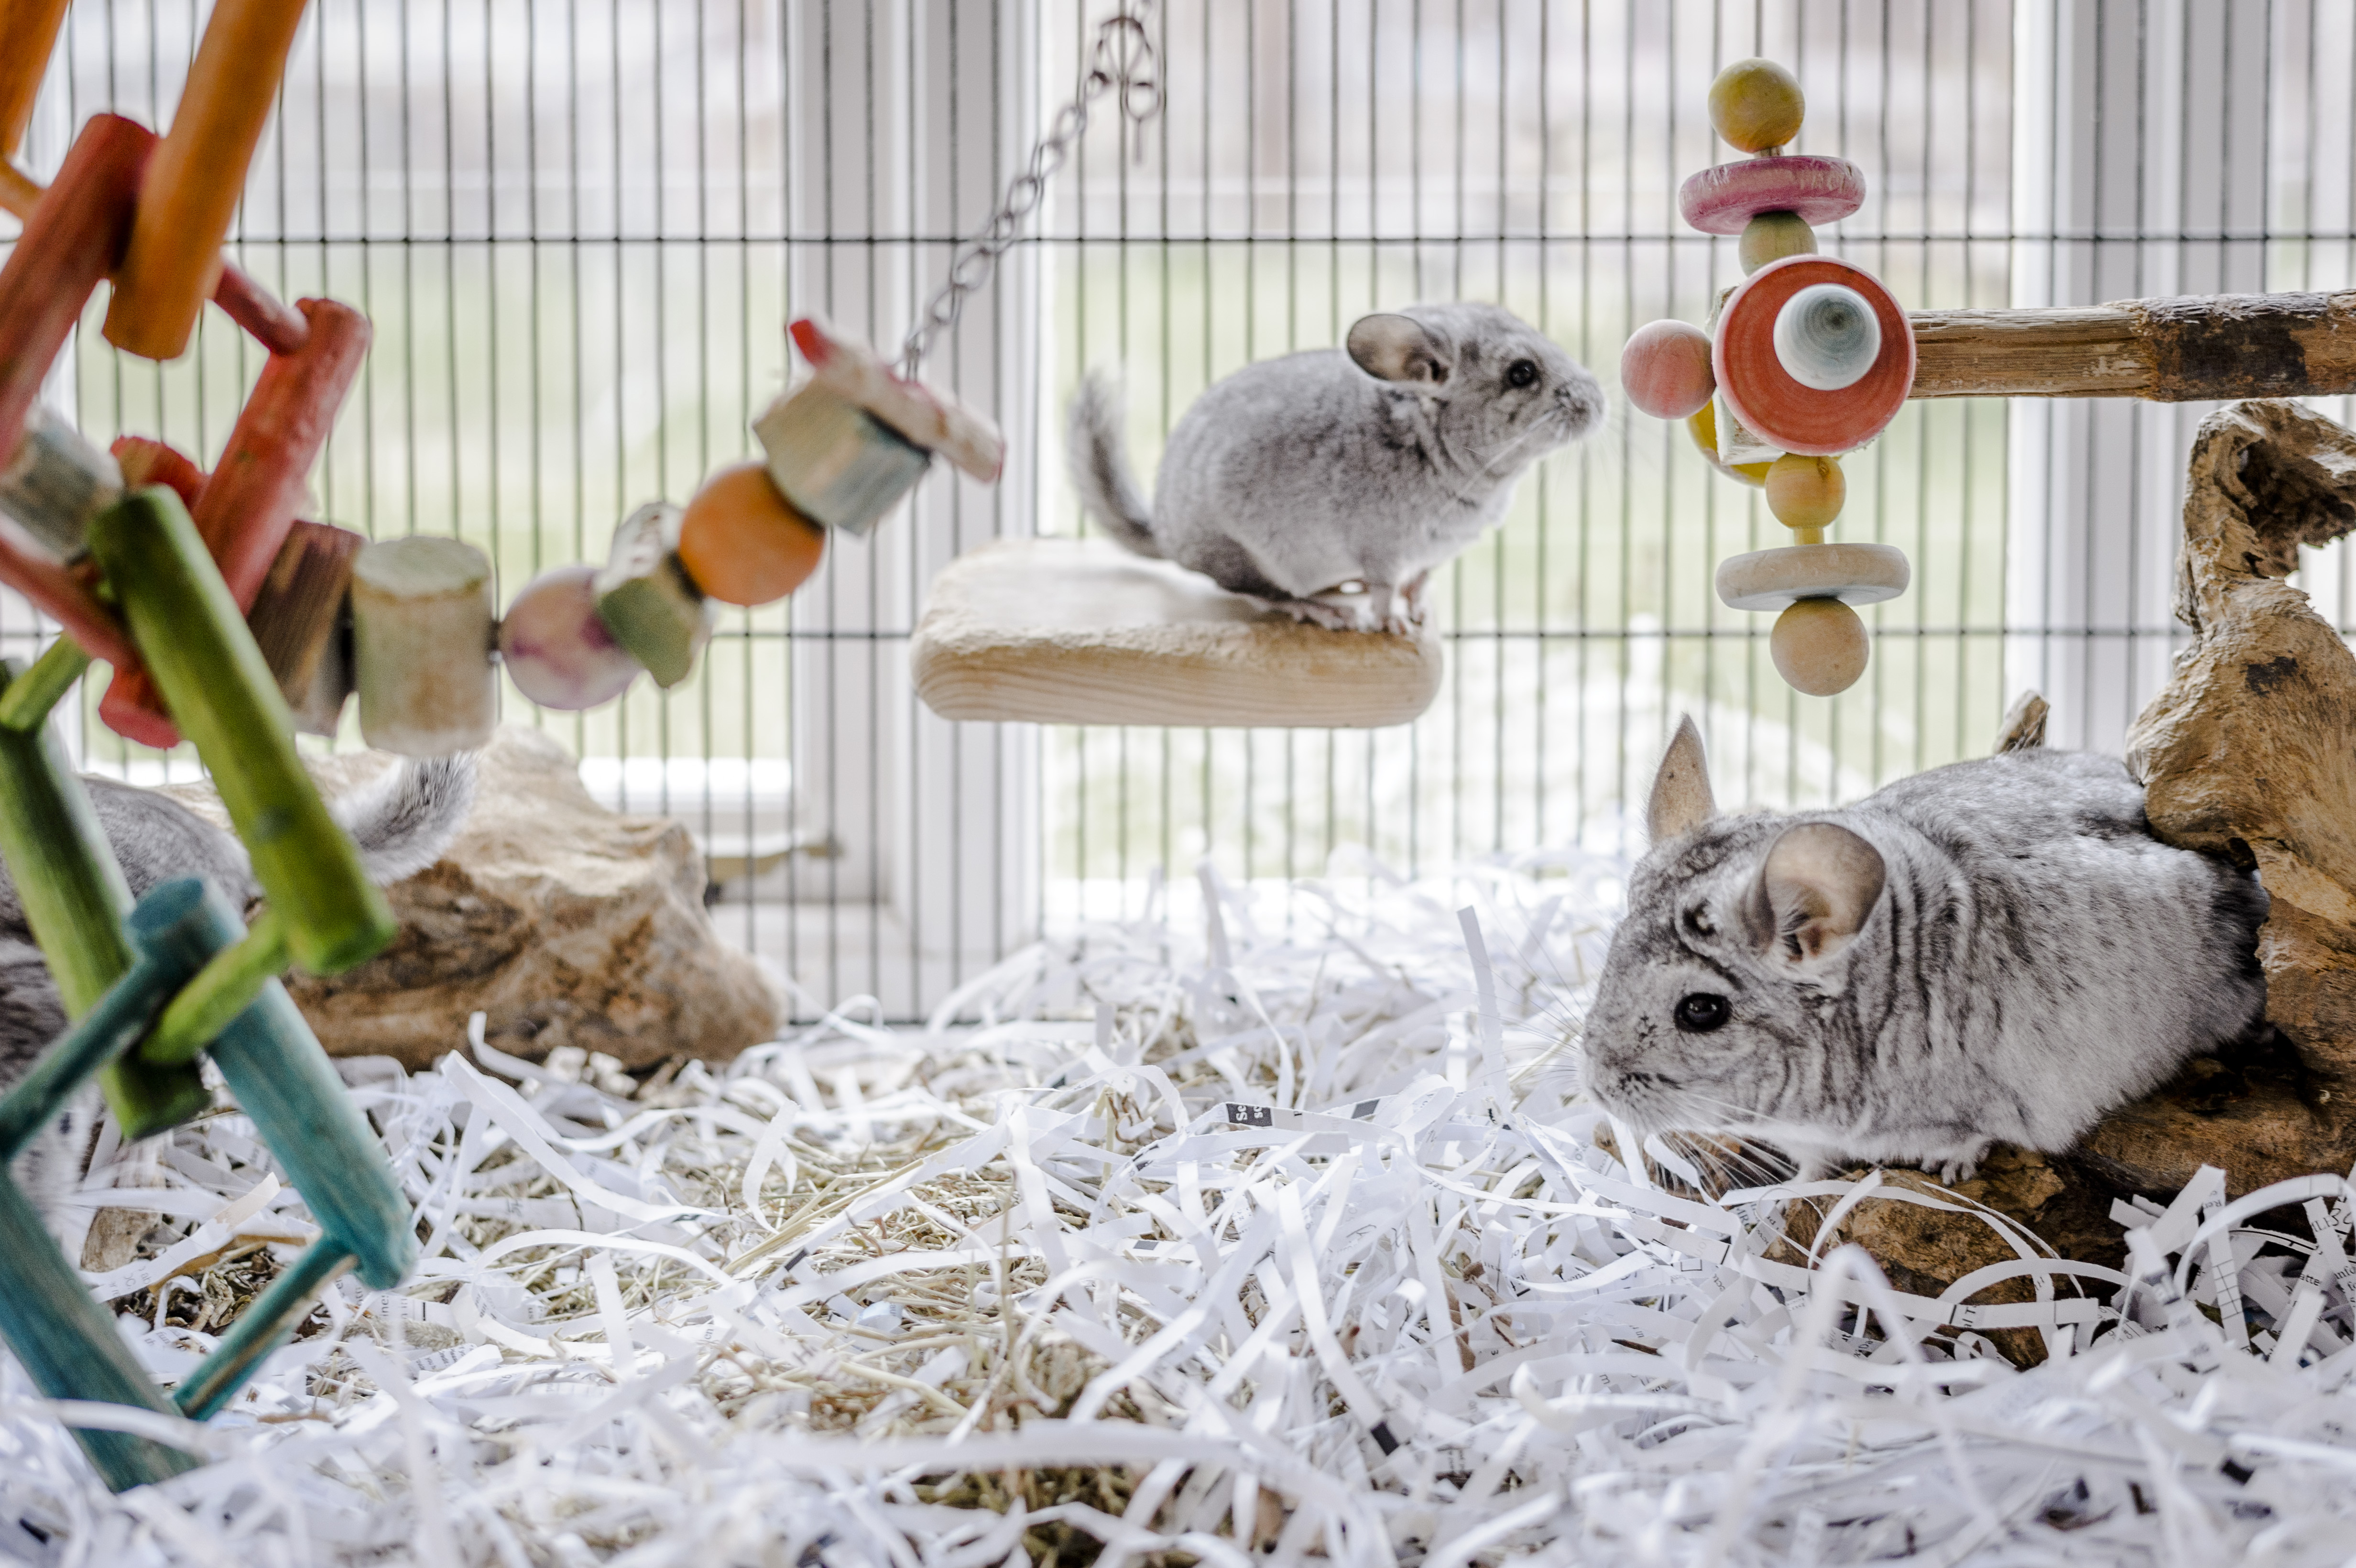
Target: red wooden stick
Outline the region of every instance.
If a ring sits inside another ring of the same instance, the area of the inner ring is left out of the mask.
[[[177,492],[187,507],[193,512],[208,476],[193,461],[166,443],[144,437],[122,436],[112,443],[111,451],[123,473],[126,491],[152,484],[166,485]]]

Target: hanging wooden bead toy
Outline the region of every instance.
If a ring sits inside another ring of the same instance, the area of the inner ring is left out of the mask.
[[[1914,335],[1905,312],[1871,273],[1816,252],[1815,228],[1856,212],[1866,192],[1860,170],[1844,159],[1782,153],[1800,129],[1804,103],[1797,81],[1779,65],[1753,59],[1728,67],[1710,87],[1709,112],[1719,135],[1751,157],[1696,173],[1680,189],[1680,210],[1689,225],[1707,233],[1738,235],[1746,280],[1724,294],[1708,332],[1676,320],[1641,327],[1623,348],[1622,378],[1631,401],[1646,414],[1686,421],[1697,446],[1722,473],[1764,488],[1771,512],[1794,533],[1794,544],[1730,557],[1718,567],[1715,588],[1732,609],[1780,612],[1769,645],[1777,669],[1790,685],[1809,695],[1832,696],[1854,684],[1869,663],[1869,637],[1852,606],[1889,600],[1906,591],[1911,574],[1904,552],[1887,544],[1828,542],[1824,535],[1841,512],[1846,489],[1838,457],[1878,436],[1910,395],[1916,369]]]

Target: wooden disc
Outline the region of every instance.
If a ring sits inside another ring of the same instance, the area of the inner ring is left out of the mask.
[[[1872,274],[1837,259],[1800,254],[1766,265],[1736,288],[1720,313],[1713,349],[1713,368],[1720,394],[1744,427],[1784,452],[1833,456],[1858,446],[1885,429],[1907,400],[1913,381],[1916,356],[1911,323],[1904,311]],[[1804,287],[1827,283],[1852,288],[1872,304],[1881,334],[1881,352],[1862,379],[1838,390],[1822,391],[1803,385],[1784,370],[1774,347],[1775,324],[1784,304]]]
[[[1719,600],[1732,609],[1750,611],[1780,610],[1798,599],[1836,598],[1852,605],[1878,603],[1900,596],[1911,583],[1911,569],[1904,552],[1893,546],[1865,543],[1822,543],[1783,547],[1732,556],[1721,562],[1715,576]]]
[[[1704,169],[1686,179],[1679,191],[1679,209],[1689,226],[1706,233],[1740,236],[1753,217],[1763,212],[1794,212],[1811,226],[1837,222],[1857,211],[1867,190],[1862,171],[1847,159],[1818,155],[1757,156]]]

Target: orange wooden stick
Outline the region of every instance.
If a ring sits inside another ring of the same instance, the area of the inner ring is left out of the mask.
[[[0,160],[13,155],[23,140],[36,97],[70,0],[0,0]]]
[[[202,304],[216,287],[220,257],[252,155],[272,106],[304,7],[304,0],[216,0],[171,127],[155,157],[104,325],[106,339],[127,351],[159,361],[183,354]]]

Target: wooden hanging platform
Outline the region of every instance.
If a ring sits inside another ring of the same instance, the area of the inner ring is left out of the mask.
[[[1437,637],[1331,630],[1302,624],[1174,565],[1139,559],[1100,541],[1044,538],[993,541],[958,558],[937,577],[911,645],[911,670],[918,696],[941,717],[959,720],[1198,727],[1376,728],[1408,722],[1426,709],[1437,693],[1445,662]]]

